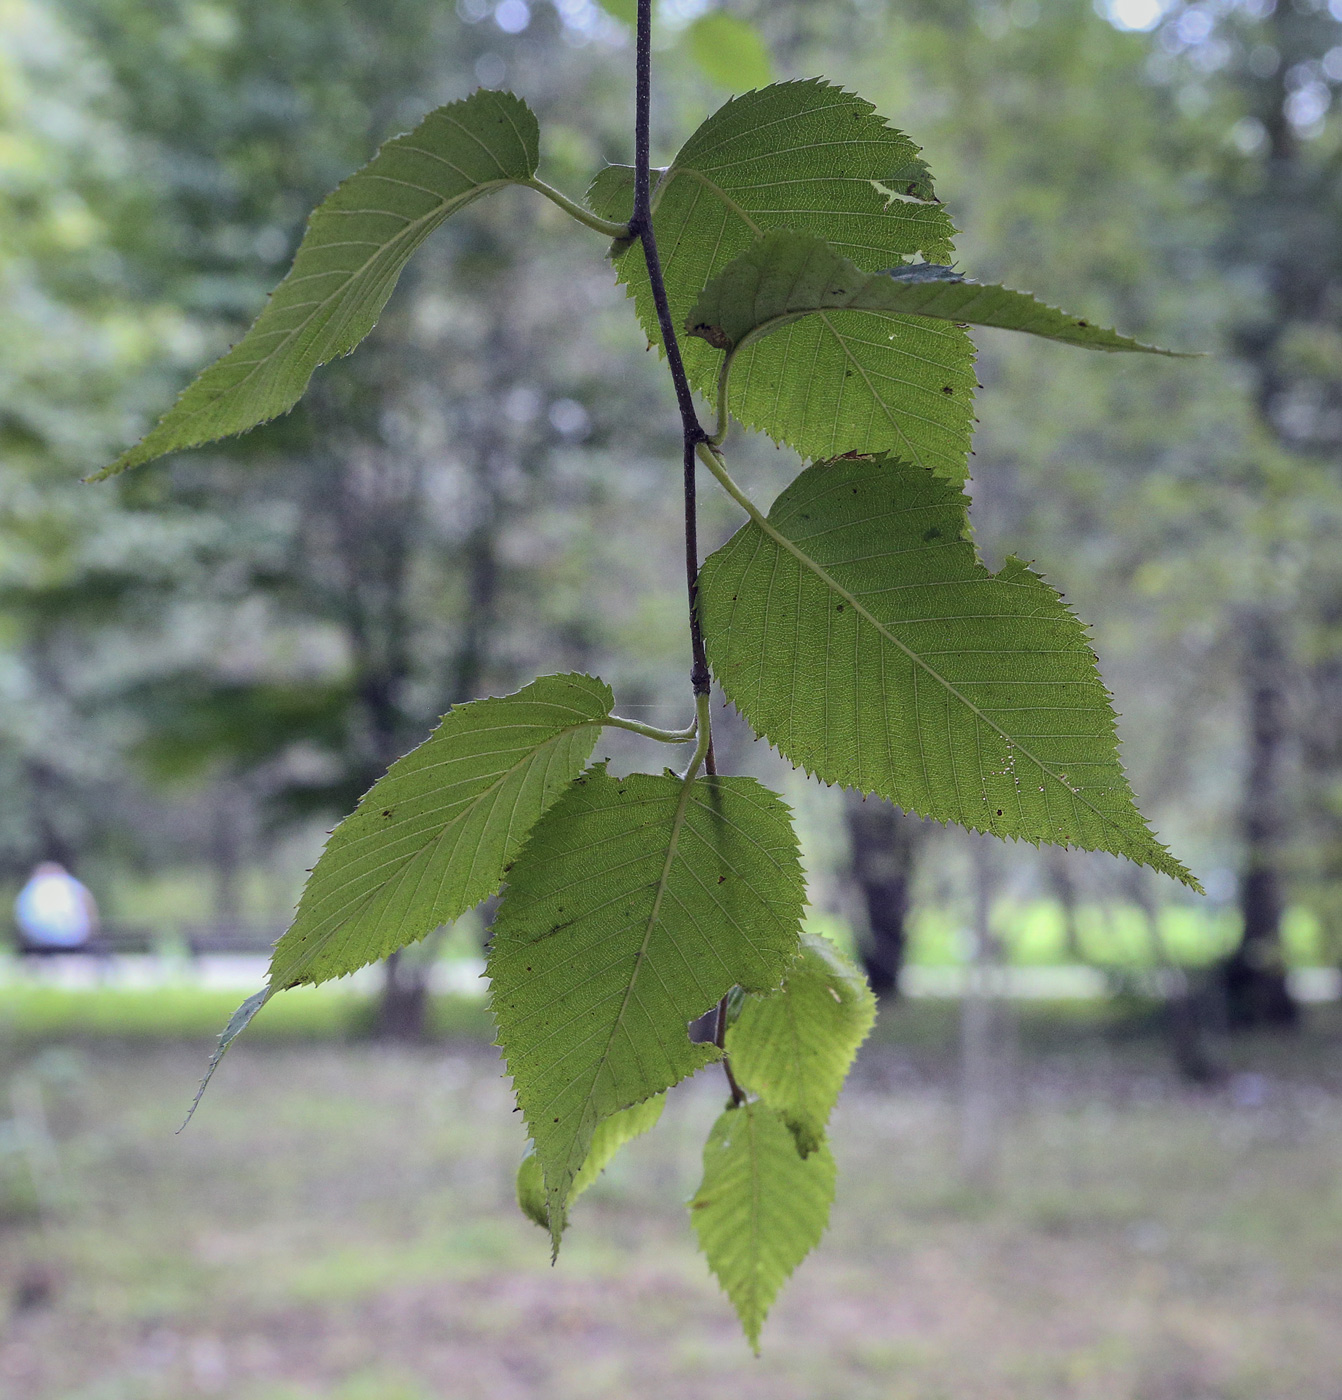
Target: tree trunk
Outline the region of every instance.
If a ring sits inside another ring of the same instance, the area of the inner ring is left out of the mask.
[[[881,998],[896,998],[906,950],[913,879],[917,853],[926,833],[922,820],[906,814],[886,801],[849,794],[845,814],[850,837],[853,878],[862,893],[868,929],[859,954],[874,992]]]
[[[1274,620],[1258,611],[1247,617],[1244,628],[1244,681],[1247,706],[1248,749],[1241,822],[1244,851],[1240,889],[1242,932],[1239,946],[1222,967],[1228,1025],[1232,1028],[1295,1026],[1299,1012],[1287,985],[1281,937],[1283,898],[1281,860],[1283,831],[1282,768],[1287,722],[1283,675],[1285,660]]]
[[[1058,899],[1063,918],[1063,952],[1070,963],[1084,963],[1086,959],[1080,940],[1077,912],[1077,893],[1066,851],[1056,846],[1048,846],[1045,850],[1045,865],[1048,878]]]
[[[393,951],[385,961],[383,986],[372,1028],[373,1038],[410,1043],[424,1040],[427,1033],[430,974],[447,929],[440,927],[428,935],[421,943]]]
[[[1149,945],[1162,976],[1162,989],[1165,1005],[1165,1018],[1172,1059],[1181,1077],[1189,1083],[1201,1087],[1212,1087],[1224,1078],[1224,1069],[1209,1047],[1208,1038],[1209,1009],[1205,987],[1201,996],[1195,989],[1186,969],[1171,956],[1160,929],[1159,912],[1152,898],[1146,869],[1132,867],[1127,870],[1124,881],[1126,892],[1141,913],[1146,925]]]
[[[991,908],[995,883],[994,854],[988,847],[988,836],[973,839],[972,856],[974,895],[966,982],[961,1003],[961,1075],[960,1168],[967,1185],[980,1190],[992,1189],[999,1177],[1002,1129],[1010,1083],[1007,1053],[1009,1049],[1002,997],[1003,946],[991,928]]]

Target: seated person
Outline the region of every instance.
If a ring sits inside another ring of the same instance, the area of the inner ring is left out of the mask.
[[[88,945],[97,927],[97,908],[89,891],[59,863],[48,861],[37,865],[15,902],[15,915],[20,937],[20,952],[38,954],[77,951]]]

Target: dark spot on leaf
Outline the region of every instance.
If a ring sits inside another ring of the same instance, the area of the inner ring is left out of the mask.
[[[844,611],[844,605],[840,603],[840,604],[836,605],[836,611],[840,612],[840,613]]]
[[[953,395],[954,391],[952,386],[946,385],[948,386],[943,386],[941,392],[947,395]]]
[[[392,809],[384,809],[381,814],[385,818],[392,817]]]
[[[725,882],[725,875],[720,875],[717,882],[719,885]]]
[[[934,526],[928,529],[922,537],[925,543],[941,537],[942,533],[939,527]]]
[[[1084,320],[1078,320],[1077,325],[1081,328],[1088,328],[1088,322]]]
[[[721,327],[705,323],[697,323],[689,328],[690,334],[703,339],[709,343],[713,348],[726,351],[731,348],[732,342]]]
[[[997,809],[996,813],[999,817],[1003,815],[1003,809]]]

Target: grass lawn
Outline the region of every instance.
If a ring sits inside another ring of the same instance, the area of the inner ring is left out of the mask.
[[[1171,1078],[1161,1044],[1087,1011],[1026,1014],[1000,1190],[968,1193],[957,1176],[952,1012],[926,1003],[891,1015],[860,1064],[835,1120],[840,1189],[830,1232],[778,1303],[755,1360],[694,1249],[682,1203],[695,1187],[702,1140],[724,1097],[719,1075],[706,1074],[676,1093],[658,1130],[631,1147],[578,1206],[557,1269],[550,1269],[546,1240],[512,1205],[512,1178],[524,1134],[484,1036],[415,1049],[258,1037],[232,1051],[191,1128],[173,1136],[202,1065],[206,1042],[38,1038],[0,1040],[0,1073],[31,1127],[38,1083],[50,1126],[42,1219],[16,1152],[0,1153],[0,1393],[7,1400],[444,1400],[906,1400],[1296,1400],[1342,1394],[1342,1037],[1323,1011],[1297,1045],[1248,1045],[1239,1073],[1214,1094],[1189,1092]]]

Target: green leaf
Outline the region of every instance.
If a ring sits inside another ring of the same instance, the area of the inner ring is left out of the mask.
[[[919,254],[931,262],[949,262],[954,231],[914,143],[891,127],[863,100],[825,82],[780,83],[730,101],[696,131],[659,181],[653,196],[654,220],[674,323],[681,326],[707,283],[767,231],[786,229],[824,239],[865,271],[876,272]],[[893,450],[958,480],[963,478],[972,422],[973,344],[957,325],[922,320],[905,322],[897,336],[898,379],[865,384],[867,342],[878,332],[887,347],[890,327],[870,317],[840,337],[828,316],[809,317],[741,352],[733,369],[730,406],[734,416],[811,458],[852,450]],[[641,246],[621,242],[611,249],[621,281],[627,285],[649,341],[661,343]],[[611,166],[599,176],[587,194],[590,206],[605,218],[628,219],[632,206],[632,170]],[[706,342],[690,339],[682,347],[691,382],[706,393],[715,394],[720,358]]]
[[[569,1206],[595,1182],[622,1146],[651,1129],[659,1121],[665,1102],[665,1094],[660,1094],[602,1120],[596,1127],[586,1160],[574,1180],[569,1195]],[[518,1203],[524,1214],[548,1231],[549,1219],[542,1169],[534,1151],[534,1144],[529,1143],[518,1169],[517,1190]]]
[[[344,975],[422,937],[494,893],[533,824],[586,764],[613,699],[602,681],[574,674],[542,677],[508,697],[483,699],[453,708],[426,741],[394,764],[363,798],[356,810],[335,828],[305,887],[294,922],[274,949],[269,984],[276,990]]]
[[[738,91],[763,87],[772,81],[772,66],[768,49],[756,27],[747,20],[719,11],[703,14],[689,26],[685,36],[690,55],[709,80],[725,88]]]
[[[607,13],[632,29],[635,27],[637,19],[637,0],[597,0],[600,5]]]
[[[980,563],[968,538],[967,500],[957,488],[925,470],[889,459],[852,458],[807,468],[780,496],[767,517],[756,516],[706,562],[700,576],[699,607],[710,663],[728,698],[786,757],[827,781],[877,793],[909,811],[1002,836],[1114,852],[1198,887],[1192,876],[1153,836],[1138,813],[1118,758],[1115,717],[1085,630],[1055,592],[1018,560],[994,576]]]
[[[736,984],[754,992],[776,988],[797,947],[805,889],[788,810],[778,797],[748,777],[701,777],[688,784],[673,776],[638,774],[616,780],[599,764],[578,779],[539,823],[515,863],[495,923],[488,965],[498,1037],[544,1174],[548,1212],[556,1245],[567,1199],[600,1121],[673,1085],[720,1055],[716,1046],[690,1043],[686,1027]]]
[[[313,213],[292,267],[244,338],[186,389],[158,426],[96,477],[103,478],[170,452],[242,432],[286,412],[298,401],[317,367],[354,349],[373,327],[411,254],[450,216],[483,194],[533,178],[538,162],[538,127],[534,116],[522,100],[504,92],[482,91],[435,110],[412,132],[386,142],[371,162],[340,185]]]
[[[898,333],[912,316],[1014,330],[1094,350],[1176,354],[1121,335],[1037,301],[1031,294],[968,280],[948,266],[922,264],[867,274],[820,238],[783,232],[768,234],[727,266],[705,289],[686,320],[687,332],[730,354],[811,314],[833,317],[837,334],[871,349],[854,352],[877,384],[917,375],[916,367],[903,365],[890,333]],[[882,322],[885,330],[872,341],[846,333],[850,323],[869,327]],[[854,322],[854,312],[873,314]]]
[[[835,1162],[825,1143],[803,1158],[783,1118],[759,1100],[727,1109],[718,1119],[705,1146],[703,1182],[689,1204],[692,1222],[708,1264],[733,1304],[752,1348],[758,1353],[760,1328],[781,1286],[824,1233],[834,1193]]]
[[[205,1073],[188,1110],[182,1128],[188,1124],[201,1101],[213,1075],[233,1041],[244,1031],[272,994],[272,988],[266,987],[248,997],[233,1013],[220,1036],[218,1044],[208,1063]]]
[[[804,934],[799,958],[788,971],[781,991],[766,997],[748,995],[726,1036],[726,1048],[734,1075],[743,1088],[759,1096],[787,1122],[803,1155],[808,1155],[822,1144],[828,1119],[856,1053],[874,1023],[877,1004],[866,979],[827,938]]]

